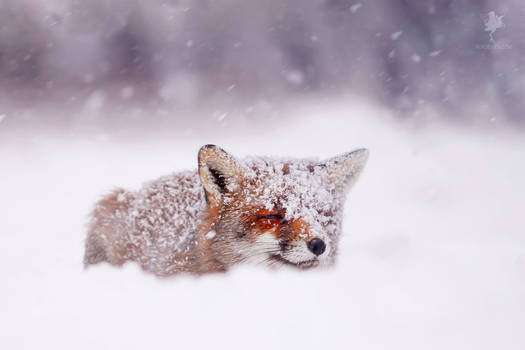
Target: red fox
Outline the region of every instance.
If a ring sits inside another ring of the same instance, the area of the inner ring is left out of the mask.
[[[118,188],[98,202],[93,210],[86,241],[84,262],[85,266],[102,262],[120,266],[127,261],[135,261],[145,270],[160,276],[166,276],[182,272],[198,274],[225,271],[235,264],[248,261],[270,265],[287,265],[303,268],[332,264],[335,258],[341,227],[343,208],[347,192],[360,175],[368,157],[368,150],[360,149],[323,161],[307,159],[279,159],[255,157],[238,160],[215,145],[204,145],[198,153],[198,170],[175,173],[146,184],[136,193]]]

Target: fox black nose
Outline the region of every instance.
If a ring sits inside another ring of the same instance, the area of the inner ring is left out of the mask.
[[[318,256],[324,253],[326,246],[322,239],[317,238],[313,238],[315,239],[310,240],[307,244],[308,249],[314,254]]]

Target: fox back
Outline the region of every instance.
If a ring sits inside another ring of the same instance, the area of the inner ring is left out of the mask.
[[[308,159],[282,159],[255,157],[238,160],[214,145],[205,145],[199,151],[197,171],[176,173],[146,184],[139,191],[131,192],[120,189],[114,191],[97,203],[93,211],[87,238],[84,262],[86,266],[104,261],[114,265],[121,265],[127,261],[136,261],[144,269],[164,277],[178,272],[201,273],[224,271],[237,263],[252,262],[273,266],[286,265],[302,268],[333,264],[336,255],[338,239],[341,231],[343,208],[348,190],[357,179],[367,161],[367,150],[358,150],[323,161]]]

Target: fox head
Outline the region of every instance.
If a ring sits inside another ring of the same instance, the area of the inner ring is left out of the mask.
[[[337,250],[338,237],[341,231],[342,215],[346,194],[361,173],[368,157],[368,150],[362,149],[340,155],[324,161],[319,161],[308,159],[277,159],[262,157],[256,157],[238,160],[217,146],[205,145],[199,150],[199,175],[205,190],[208,214],[210,218],[210,231],[206,236],[213,258],[226,266],[243,261],[251,261],[273,265],[291,265],[303,268],[332,263]]]

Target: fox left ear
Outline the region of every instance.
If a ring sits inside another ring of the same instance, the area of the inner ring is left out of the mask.
[[[214,145],[204,145],[199,151],[198,160],[199,176],[206,192],[207,201],[213,206],[218,206],[225,194],[235,192],[241,184],[243,172],[240,164],[232,156],[222,149]]]
[[[339,188],[345,191],[349,190],[358,179],[367,161],[369,153],[368,149],[359,149],[354,151],[342,154],[329,159],[322,164],[323,169],[322,170],[331,182],[332,182]]]

